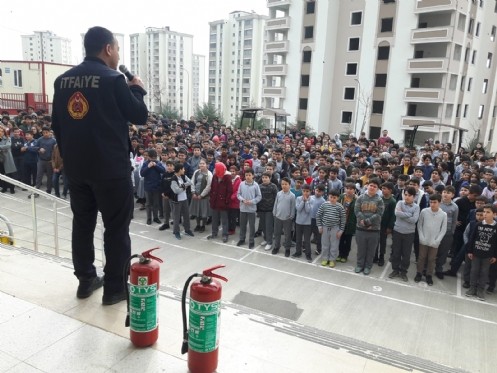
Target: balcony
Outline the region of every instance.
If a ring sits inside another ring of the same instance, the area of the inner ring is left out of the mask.
[[[447,72],[448,67],[449,63],[449,58],[421,58],[419,59],[409,59],[408,62],[407,73],[442,73]]]
[[[441,27],[425,28],[412,30],[411,35],[411,44],[429,43],[448,42],[453,41],[454,32],[454,28],[451,26],[447,26],[445,27]]]
[[[437,103],[443,103],[443,89],[423,88],[406,88],[404,95],[405,101],[410,102],[416,102]]]
[[[279,30],[288,29],[290,28],[290,17],[282,17],[284,18],[279,18],[271,19],[266,21],[266,30],[269,31]]]
[[[287,7],[291,4],[291,0],[267,0],[267,6],[268,8],[281,7]]]
[[[263,70],[263,75],[280,76],[286,76],[287,74],[288,66],[285,64],[281,64],[279,65],[264,65]]]
[[[427,126],[419,127],[419,131],[424,131],[433,132],[435,129],[438,133],[439,127],[435,125],[440,123],[445,124],[449,124],[449,121],[441,121],[440,118],[436,117],[409,116],[408,116],[404,116],[402,119],[402,129],[409,129],[413,128],[408,126],[419,124],[428,124]],[[431,127],[429,124],[434,124]]]
[[[282,41],[274,41],[265,43],[264,50],[267,53],[288,53],[289,49],[289,42],[288,40],[284,40]]]
[[[414,13],[425,13],[430,12],[451,11],[455,11],[457,8],[457,0],[419,0],[414,3],[416,3]]]
[[[267,88],[263,88],[263,93],[261,94],[265,97],[285,97],[286,89],[283,87],[265,87]]]

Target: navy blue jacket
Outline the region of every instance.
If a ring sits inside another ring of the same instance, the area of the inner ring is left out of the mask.
[[[155,160],[156,166],[148,168],[150,161],[151,160],[144,162],[142,166],[140,171],[140,175],[144,178],[144,188],[145,192],[160,192],[162,188],[162,176],[165,172],[164,166],[159,162]]]
[[[80,180],[89,180],[93,181],[129,178],[131,167],[129,152],[131,148],[130,143],[128,122],[139,125],[145,124],[148,116],[148,111],[142,97],[147,93],[138,85],[128,86],[123,75],[119,72],[109,67],[100,58],[86,57],[81,64],[67,71],[55,80],[54,89],[52,125],[64,164],[64,168],[68,177]]]

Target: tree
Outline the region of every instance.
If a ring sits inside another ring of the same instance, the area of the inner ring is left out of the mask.
[[[470,125],[472,129],[473,130],[468,132],[468,136],[464,136],[464,148],[470,152],[474,149],[475,149],[477,144],[481,142],[480,139],[480,130],[481,124],[479,124],[471,123]],[[487,150],[483,146],[483,149],[487,154]]]
[[[220,111],[217,110],[212,104],[208,103],[203,103],[202,105],[198,105],[195,110],[194,114],[197,119],[207,118],[207,121],[210,123],[215,120],[219,120],[217,121],[222,124],[225,122],[223,117]]]
[[[173,107],[169,104],[166,104],[163,108],[162,113],[163,117],[172,120],[176,120],[180,119],[180,114],[177,109]]]

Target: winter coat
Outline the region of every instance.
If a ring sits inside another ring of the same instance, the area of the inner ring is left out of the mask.
[[[228,210],[229,208],[232,192],[233,189],[230,172],[226,171],[223,177],[220,180],[217,176],[213,176],[211,185],[210,198],[210,205],[212,209],[221,210]]]
[[[235,179],[232,180],[232,193],[230,199],[229,208],[232,209],[240,209],[240,202],[237,197],[237,194],[241,183],[241,179],[239,175],[236,175]]]
[[[5,136],[0,139],[0,151],[2,154],[0,157],[0,162],[4,164],[3,165],[5,170],[5,174],[9,174],[14,173],[17,171],[11,151],[11,138],[7,136]]]

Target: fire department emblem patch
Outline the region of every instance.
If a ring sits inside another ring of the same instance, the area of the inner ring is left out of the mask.
[[[84,118],[88,112],[89,108],[89,104],[87,100],[82,93],[78,91],[73,94],[70,98],[68,102],[67,109],[70,116],[74,119],[79,120]]]

